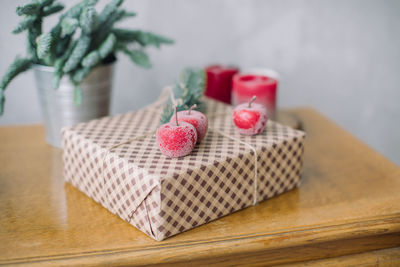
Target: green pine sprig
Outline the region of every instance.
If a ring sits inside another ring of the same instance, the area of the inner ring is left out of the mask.
[[[93,6],[88,6],[83,9],[79,20],[80,26],[83,32],[87,35],[89,35],[97,29],[97,22],[98,24],[97,18],[97,14]]]
[[[118,28],[114,28],[113,32],[121,44],[122,43],[127,43],[136,42],[142,46],[143,47],[149,46],[153,46],[159,49],[161,45],[166,44],[172,44],[175,42],[174,41],[170,39],[160,35],[155,34],[150,32],[146,32],[138,30],[134,30]]]
[[[4,90],[13,78],[15,78],[19,73],[23,72],[29,68],[31,64],[31,60],[27,58],[24,58],[16,57],[13,62],[9,67],[3,77],[0,83],[0,115],[2,115],[4,110],[4,105],[5,99],[4,94]]]
[[[131,60],[137,64],[139,66],[145,68],[151,68],[151,65],[150,60],[146,53],[139,49],[129,49],[127,46],[123,45],[120,44],[119,47],[120,50],[124,53],[129,56]]]
[[[71,17],[67,17],[62,20],[61,21],[61,36],[64,37],[69,35],[73,35],[76,30],[79,26],[79,20],[75,18]]]
[[[32,15],[37,14],[41,6],[37,3],[28,3],[23,6],[19,6],[16,8],[16,12],[18,16],[28,15]]]
[[[43,9],[43,16],[48,16],[58,12],[64,9],[65,6],[61,3],[54,3],[54,4],[47,6],[46,5]]]
[[[205,112],[205,106],[201,99],[204,93],[206,82],[206,77],[205,73],[203,69],[193,68],[185,68],[180,74],[178,81],[176,81],[172,89],[173,96],[170,96],[168,101],[165,106],[162,113],[160,121],[162,124],[168,122],[172,116],[174,112],[174,104],[172,98],[173,97],[177,105],[176,106],[178,111],[185,110],[196,104],[198,109]]]
[[[22,20],[12,32],[12,33],[17,34],[22,32],[32,27],[33,27],[34,22],[37,21],[37,17],[35,16],[27,16],[26,18]]]
[[[47,54],[48,54],[52,44],[53,40],[52,32],[48,32],[50,33],[43,34],[38,37],[37,41],[36,52],[39,59],[44,59]]]

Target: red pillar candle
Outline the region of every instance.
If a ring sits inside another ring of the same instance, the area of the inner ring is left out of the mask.
[[[262,75],[246,74],[237,74],[233,77],[232,100],[232,104],[236,106],[236,105],[247,102],[255,95],[257,98],[256,102],[262,104],[266,107],[267,111],[268,118],[275,119],[276,106],[277,84],[277,80]]]
[[[218,65],[213,65],[206,68],[207,80],[205,95],[211,98],[230,104],[231,102],[232,81],[232,77],[237,73],[238,73],[239,69],[234,67],[226,67]]]

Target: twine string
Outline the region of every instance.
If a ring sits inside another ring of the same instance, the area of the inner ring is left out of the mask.
[[[106,149],[106,151],[104,154],[102,162],[102,167],[101,172],[103,179],[103,189],[105,192],[106,184],[106,179],[105,175],[104,170],[106,163],[105,161],[107,156],[112,150],[125,144],[128,144],[134,141],[136,141],[146,137],[150,136],[156,132],[154,131],[152,131],[140,136],[137,136],[122,142],[117,144],[113,145]],[[110,203],[109,198],[109,196],[106,192],[105,194],[108,205]]]
[[[223,136],[235,141],[248,147],[253,151],[254,155],[254,174],[255,172],[254,179],[254,190],[253,205],[257,205],[258,192],[257,194],[258,184],[258,171],[257,162],[258,160],[256,148],[250,144],[243,141],[235,137],[229,135],[217,129],[208,128],[213,131]],[[139,136],[134,137],[120,143],[111,146],[107,148],[103,158],[102,171],[104,182],[104,189],[105,187],[106,181],[105,177],[104,172],[105,161],[108,154],[114,149],[126,144],[128,144],[150,136],[155,134],[156,130],[147,133]],[[159,99],[159,100],[152,104],[146,107],[149,109],[156,109],[158,105],[163,104],[167,100],[165,95]],[[177,105],[177,101],[174,97],[172,87],[168,86],[163,89],[170,94],[171,102],[172,100],[173,105]],[[222,112],[209,116],[209,118],[214,118],[219,116],[226,115],[230,114],[230,112]],[[108,194],[106,194],[107,200],[108,202]]]
[[[258,194],[257,189],[258,191],[258,169],[257,162],[258,160],[256,148],[252,146],[252,145],[232,136],[229,135],[219,130],[215,129],[209,128],[209,130],[213,131],[223,136],[235,141],[248,147],[249,147],[254,154],[254,186],[253,201],[253,205],[257,205]],[[114,149],[126,144],[128,144],[150,136],[155,134],[155,131],[151,131],[143,135],[135,137],[114,145],[105,150],[107,151],[106,152],[103,158],[102,170],[104,182],[104,186],[105,188],[106,181],[104,173],[104,167],[106,158],[109,153]],[[106,194],[107,198],[108,200],[108,194]]]
[[[239,139],[229,135],[219,130],[213,129],[211,129],[211,130],[220,134],[230,139],[247,146],[248,147],[253,151],[254,155],[254,168],[255,172],[254,179],[254,186],[253,201],[253,205],[255,205],[257,204],[258,192],[258,171],[257,162],[258,160],[256,148],[254,147],[250,144],[243,141]]]

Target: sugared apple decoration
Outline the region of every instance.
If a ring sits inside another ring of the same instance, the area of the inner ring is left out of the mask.
[[[267,113],[265,108],[263,105],[256,103],[252,103],[256,100],[256,96],[253,96],[251,100],[247,103],[239,104],[233,111],[233,121],[240,134],[247,135],[253,135],[261,133],[264,129],[267,121]]]
[[[156,136],[156,140],[160,150],[163,154],[169,157],[175,158],[176,157],[182,157],[188,155],[193,149],[197,141],[197,132],[195,127],[191,124],[183,121],[179,122],[177,114],[177,108],[175,107],[174,117],[176,119],[171,122],[162,125],[157,129]]]
[[[189,110],[186,110],[177,112],[177,118],[179,122],[185,122],[189,123],[195,127],[197,132],[197,144],[198,142],[199,144],[206,134],[208,129],[208,120],[206,116],[202,113],[193,109],[197,107],[197,105],[193,105]],[[173,116],[170,121],[171,122],[176,119]]]

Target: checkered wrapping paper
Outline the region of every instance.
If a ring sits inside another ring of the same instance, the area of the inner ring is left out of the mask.
[[[231,119],[232,107],[207,98],[207,115],[209,119],[209,130],[206,136],[190,155],[182,158],[168,158],[160,153],[154,135],[159,123],[159,118],[163,107],[162,103],[155,104],[137,112],[99,119],[77,125],[63,130],[63,146],[64,176],[67,181],[112,212],[136,227],[151,237],[159,241],[252,205],[299,186],[302,164],[304,132],[292,129],[269,120],[265,132],[255,136],[243,136],[236,132]],[[120,144],[132,139],[134,140],[124,144]]]

